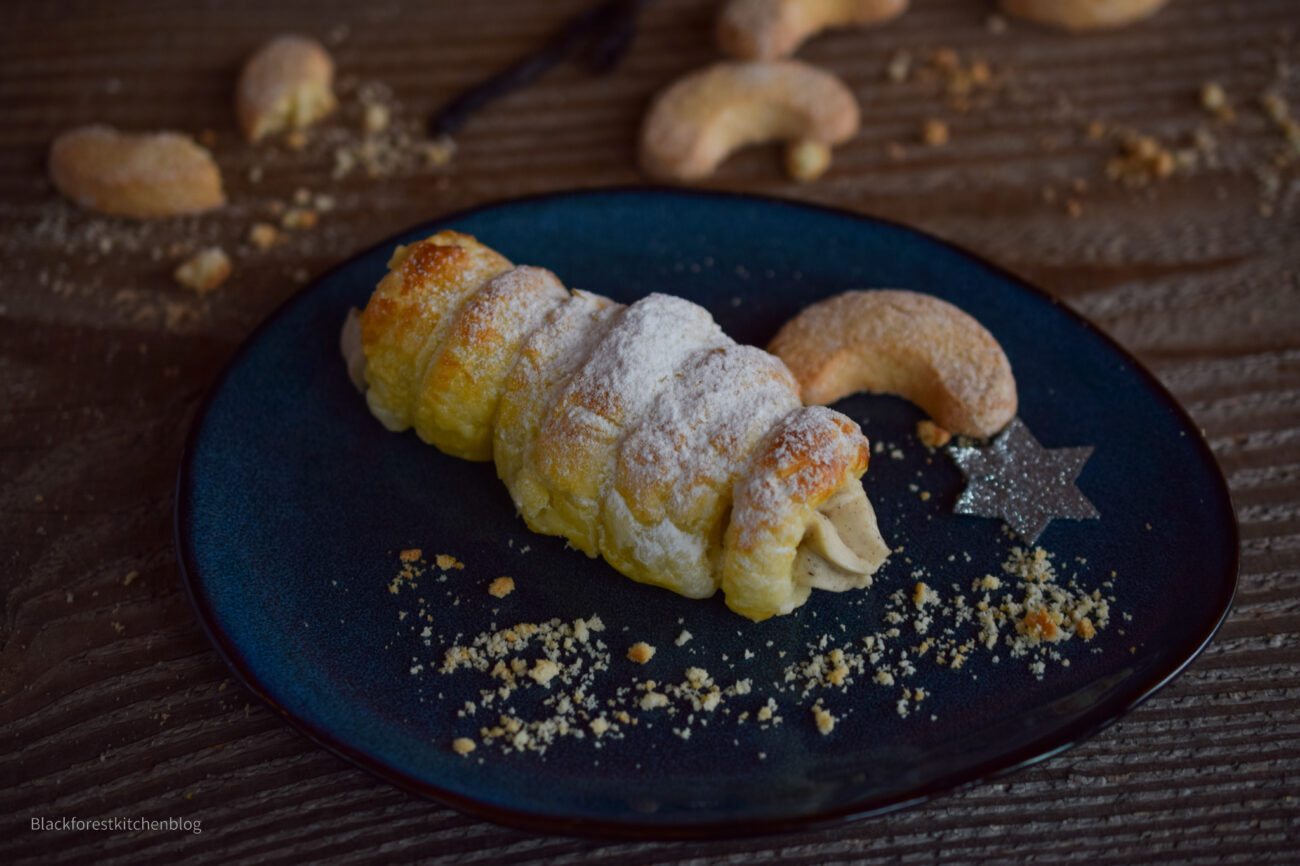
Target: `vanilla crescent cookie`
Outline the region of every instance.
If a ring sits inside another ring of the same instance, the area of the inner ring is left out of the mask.
[[[1018,405],[1015,381],[1007,357],[995,338],[973,317],[953,305],[934,296],[907,290],[849,291],[809,306],[784,325],[767,349],[783,359],[800,383],[805,403],[826,405],[860,390],[897,394],[917,404],[948,432],[983,438],[992,436],[1014,418]]]
[[[49,175],[60,192],[80,206],[103,213],[142,218],[155,218],[198,213],[224,205],[225,199],[220,172],[210,153],[188,136],[177,132],[126,133],[104,125],[91,125],[70,130],[57,137],[50,147]]]
[[[801,164],[800,153],[811,147],[818,157],[819,170],[803,177],[818,174],[829,162],[829,148],[850,139],[858,130],[861,115],[853,91],[833,74],[794,59],[765,62],[719,62],[683,76],[655,97],[642,125],[639,156],[643,169],[655,178],[680,182],[707,178],[736,148],[773,141],[786,142],[796,151],[790,161]]]

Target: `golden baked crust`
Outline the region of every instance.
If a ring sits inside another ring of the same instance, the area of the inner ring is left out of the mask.
[[[438,446],[449,454],[469,460],[491,460],[493,420],[505,382],[525,338],[532,333],[548,313],[569,298],[569,292],[549,270],[524,266],[505,271],[471,296],[463,305],[432,363],[421,392],[427,396],[417,405],[415,425],[421,429],[438,431]]]
[[[445,230],[419,243],[397,248],[389,263],[390,271],[379,284],[361,316],[361,337],[366,359],[367,402],[373,414],[391,430],[403,430],[415,424],[418,407],[426,400],[430,365],[464,300],[512,265],[508,260],[467,235]],[[443,437],[437,425],[417,426],[416,433],[424,440],[438,446]]]
[[[815,406],[794,410],[774,426],[758,450],[751,468],[736,484],[734,505],[725,540],[721,582],[730,608],[755,620],[792,611],[807,599],[811,588],[792,579],[791,574],[798,548],[817,509],[846,484],[859,478],[867,469],[870,453],[867,439],[852,420],[825,407]]]
[[[49,164],[50,177],[60,192],[81,206],[105,213],[142,218],[153,218],[202,212],[225,204],[220,172],[210,153],[185,135],[173,132],[127,134],[102,124],[77,128],[61,134],[51,145]]]

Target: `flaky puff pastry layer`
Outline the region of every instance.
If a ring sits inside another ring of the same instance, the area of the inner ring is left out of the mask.
[[[587,291],[568,291],[545,269],[516,267],[468,236],[446,231],[397,253],[360,320],[368,405],[393,430],[412,425],[422,438],[455,455],[481,459],[490,454],[523,519],[533,531],[562,536],[591,556],[600,555],[626,576],[699,599],[723,589],[729,606],[755,621],[791,611],[806,599],[812,586],[837,590],[865,586],[887,552],[858,479],[867,466],[867,440],[854,422],[826,408],[801,406],[798,384],[778,357],[728,339],[704,308],[670,295],[652,294],[627,307]],[[833,515],[868,515],[867,526],[838,534]],[[873,542],[854,553],[857,534]],[[829,502],[840,503],[819,517],[818,508]]]
[[[784,416],[766,436],[746,474],[737,481],[731,521],[726,534],[721,584],[730,608],[754,620],[787,613],[804,603],[811,591],[810,585],[791,579],[797,553],[820,507],[847,484],[856,484],[867,468],[870,454],[868,441],[856,423],[826,407],[803,407]]]
[[[479,399],[470,389],[454,395],[443,394],[448,379],[434,363],[464,303],[491,280],[511,268],[511,262],[469,236],[446,230],[413,245],[397,247],[388,264],[389,273],[381,280],[360,317],[361,341],[365,356],[366,399],[372,413],[390,430],[399,431],[413,426],[421,439],[454,455],[483,460],[491,457],[465,440],[477,440],[490,433],[490,426],[466,436],[466,431],[441,426],[438,407],[452,397],[472,403]]]

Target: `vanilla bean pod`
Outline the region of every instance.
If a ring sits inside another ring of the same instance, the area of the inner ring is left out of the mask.
[[[430,135],[435,137],[454,134],[479,110],[491,102],[531,83],[588,44],[592,45],[589,62],[593,71],[603,73],[612,70],[626,53],[634,36],[638,14],[649,0],[606,0],[572,18],[539,49],[451,100],[431,117],[428,126]]]

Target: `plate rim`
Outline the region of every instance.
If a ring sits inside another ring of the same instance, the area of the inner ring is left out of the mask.
[[[1182,405],[1132,352],[1058,298],[1004,267],[964,247],[898,221],[837,206],[750,192],[634,184],[551,191],[498,199],[435,216],[397,232],[335,264],[289,295],[244,338],[204,393],[186,432],[174,489],[173,536],[182,583],[204,634],[237,678],[295,730],[309,740],[376,777],[403,790],[477,818],[539,834],[658,841],[750,838],[829,827],[878,816],[996,780],[1055,756],[1109,728],[1183,672],[1211,642],[1231,612],[1240,580],[1241,548],[1239,522],[1224,472],[1200,429]],[[295,715],[274,697],[243,662],[241,649],[225,632],[216,615],[198,591],[201,580],[184,522],[184,505],[198,437],[217,395],[246,355],[270,327],[330,277],[395,242],[396,237],[511,205],[600,196],[635,196],[649,194],[687,199],[722,199],[814,211],[859,222],[887,226],[943,246],[1022,290],[1050,303],[1090,335],[1103,341],[1170,407],[1186,427],[1197,432],[1194,445],[1214,468],[1211,480],[1228,509],[1233,554],[1226,592],[1216,603],[1219,613],[1208,630],[1192,636],[1190,652],[1180,653],[1135,695],[1124,694],[1102,702],[1101,714],[1086,713],[1083,718],[966,771],[948,774],[916,788],[903,798],[878,798],[755,823],[746,819],[682,823],[553,816],[497,805],[422,781],[336,738],[330,731]]]

